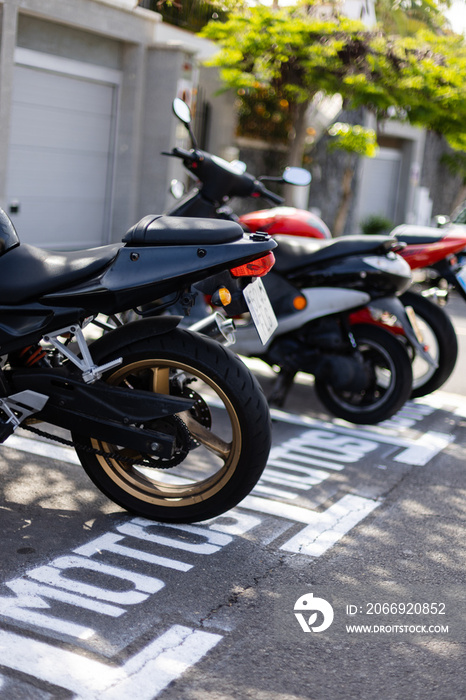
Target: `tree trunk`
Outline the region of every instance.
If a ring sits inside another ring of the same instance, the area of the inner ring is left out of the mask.
[[[307,127],[306,114],[309,104],[309,100],[304,103],[295,104],[292,111],[293,117],[293,122],[294,136],[289,149],[287,166],[292,166],[301,167],[302,165],[306,140],[306,131]],[[290,185],[286,185],[284,189],[285,202],[292,206],[293,198],[293,192],[296,186]]]
[[[334,222],[332,232],[334,237],[338,237],[342,235],[344,230],[353,196],[352,188],[352,184],[355,171],[351,166],[347,166],[344,171],[342,182],[342,195],[341,199]]]
[[[450,214],[466,199],[466,183],[465,182],[460,188],[456,196],[455,196],[451,210],[452,211],[447,213]]]
[[[288,156],[288,165],[301,167],[303,159],[305,144],[307,124],[306,119],[306,113],[309,105],[309,101],[306,102],[295,104],[292,111],[293,119],[294,137],[291,144]]]

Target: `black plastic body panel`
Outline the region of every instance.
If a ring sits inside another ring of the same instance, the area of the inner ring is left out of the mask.
[[[301,268],[284,275],[290,282],[302,288],[307,287],[338,287],[368,292],[374,298],[402,293],[410,285],[410,279],[405,275],[399,275],[375,268],[365,263],[363,257],[359,255],[344,257],[305,269]]]
[[[98,313],[112,314],[146,304],[189,287],[197,282],[217,273],[261,257],[277,246],[272,239],[265,241],[252,241],[245,236],[228,244],[165,246],[122,246],[116,258],[105,271],[88,280],[67,289],[44,295],[35,302],[0,306],[0,356],[38,341],[47,333],[66,327]]]
[[[82,320],[88,315],[84,309],[72,306],[65,308],[45,306],[39,303],[14,306],[0,305],[0,355],[6,354],[14,350],[21,349],[27,345],[36,343],[48,332],[69,326]]]
[[[204,198],[199,189],[194,188],[165,212],[166,215],[171,216],[197,217],[216,218],[217,216],[217,210],[219,203],[214,201],[210,201]]]
[[[65,306],[79,306],[86,309],[89,315],[96,312],[113,313],[151,302],[191,285],[209,276],[260,257],[276,247],[276,243],[271,239],[264,241],[251,241],[246,237],[227,244],[210,245],[156,246],[126,246],[121,249],[112,265],[98,278],[61,292],[46,295],[40,300],[44,304],[60,307]]]

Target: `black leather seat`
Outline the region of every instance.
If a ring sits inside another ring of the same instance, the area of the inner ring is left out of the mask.
[[[21,244],[0,257],[0,304],[11,305],[22,303],[86,280],[109,265],[123,246],[120,244],[114,244],[92,249],[63,252],[49,251],[25,244]]]
[[[400,232],[396,234],[396,239],[401,243],[405,243],[408,245],[419,245],[430,244],[442,241],[445,239],[445,231],[435,232],[412,233],[406,232],[407,233]]]
[[[330,260],[351,255],[373,255],[390,250],[396,241],[388,236],[346,236],[331,240],[314,239],[294,236],[279,236],[274,236],[274,240],[278,243],[278,247],[274,251],[276,261],[273,269],[279,272],[288,272],[299,268],[330,261]]]
[[[142,219],[127,232],[123,239],[125,243],[132,246],[147,245],[204,245],[228,243],[242,238],[243,231],[239,224],[228,220],[204,219],[181,217],[175,217],[159,215],[148,215]]]

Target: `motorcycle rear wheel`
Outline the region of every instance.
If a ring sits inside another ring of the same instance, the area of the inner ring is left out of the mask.
[[[167,421],[155,421],[150,425],[154,430],[169,429],[175,433],[181,449],[173,464],[138,463],[138,453],[89,437],[73,434],[73,440],[86,448],[77,446],[76,450],[83,467],[96,486],[113,501],[127,510],[150,519],[168,522],[194,522],[207,519],[225,512],[240,502],[255,486],[265,467],[271,444],[271,424],[267,403],[259,384],[239,358],[216,342],[185,330],[176,329],[168,333],[119,347],[104,357],[93,357],[99,364],[123,355],[123,364],[108,373],[105,379],[109,384],[136,388],[190,398],[194,403],[192,408]],[[109,453],[109,457],[89,452],[90,447]]]
[[[413,361],[413,389],[410,398],[415,398],[427,395],[442,386],[447,380],[454,370],[458,354],[458,342],[454,327],[446,311],[435,303],[419,294],[409,291],[403,294],[400,298],[404,305],[412,307],[420,330],[423,336],[423,341],[432,357],[436,360],[438,367],[434,368],[421,358],[416,356]]]
[[[364,391],[337,390],[330,384],[316,378],[315,387],[318,397],[327,410],[335,416],[357,424],[376,424],[393,416],[404,404],[410,396],[412,387],[412,370],[409,357],[402,344],[387,330],[367,324],[353,326],[352,331],[358,347],[369,370],[371,379]]]

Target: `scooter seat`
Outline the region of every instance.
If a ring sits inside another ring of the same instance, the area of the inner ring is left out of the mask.
[[[352,255],[373,255],[390,250],[396,242],[393,238],[386,236],[346,236],[329,241],[327,240],[306,238],[295,236],[282,236],[278,235],[273,238],[279,245],[274,251],[275,261],[274,270],[286,273],[301,268],[335,259]]]
[[[20,304],[48,293],[55,292],[90,278],[96,273],[108,266],[122,247],[119,243],[91,249],[63,252],[44,250],[24,243],[10,250],[0,258],[0,303],[9,305]]]
[[[436,243],[445,239],[446,233],[445,229],[441,229],[432,227],[406,224],[400,224],[391,231],[390,235],[396,237],[399,242],[405,243],[408,245],[420,245]]]
[[[203,245],[228,243],[242,238],[243,231],[240,225],[232,221],[203,218],[174,217],[159,215],[148,215],[142,219],[127,232],[123,239],[126,244],[134,246],[145,245]]]
[[[432,232],[416,233],[406,233],[400,232],[396,234],[396,239],[401,243],[405,243],[408,245],[421,245],[437,243],[445,240],[445,231],[437,233]]]

